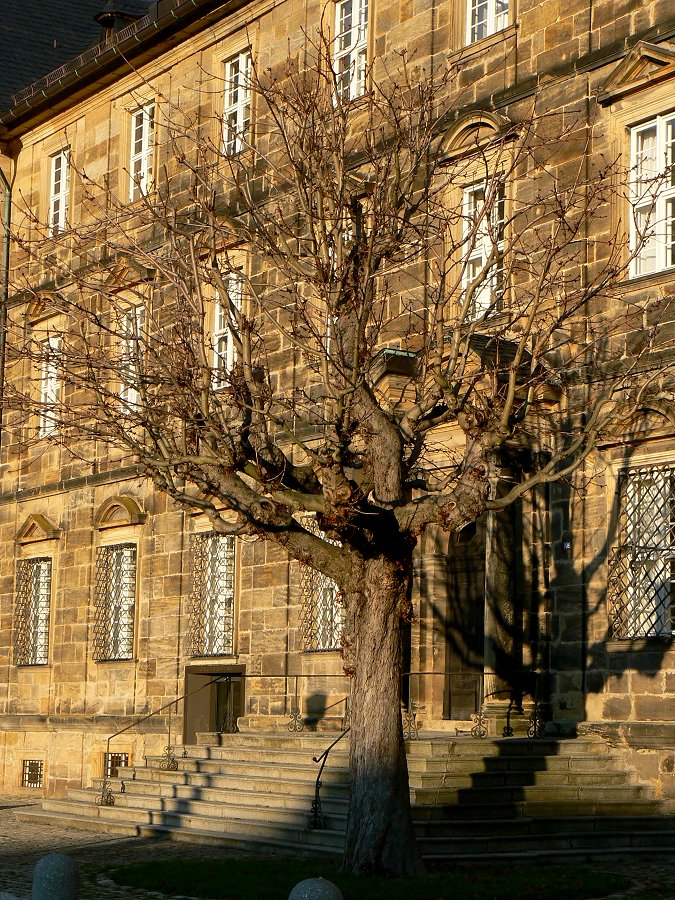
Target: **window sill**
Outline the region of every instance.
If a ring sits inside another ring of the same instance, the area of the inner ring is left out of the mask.
[[[619,293],[625,293],[662,284],[665,280],[671,280],[675,282],[675,267],[664,269],[649,274],[627,277],[623,283],[617,286]]]
[[[131,657],[129,658],[116,658],[96,659],[92,660],[98,665],[107,664],[132,663],[134,664],[138,663],[138,659],[135,657]]]
[[[493,33],[473,43],[465,45],[457,50],[450,53],[448,57],[448,62],[465,62],[471,60],[474,56],[482,54],[487,50],[500,43],[516,36],[518,29],[518,25],[515,21],[503,29]]]
[[[647,652],[656,650],[662,651],[665,646],[675,646],[675,634],[665,634],[657,636],[625,638],[623,639],[613,638],[606,641],[606,647],[609,652]]]

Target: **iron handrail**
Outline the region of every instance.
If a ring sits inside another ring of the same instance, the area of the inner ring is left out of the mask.
[[[310,813],[308,817],[307,826],[310,829],[320,829],[324,827],[324,822],[321,804],[320,791],[322,784],[321,777],[330,752],[337,743],[341,741],[350,730],[350,725],[347,725],[337,738],[317,757],[312,757],[314,763],[321,763],[315,785],[315,792]]]
[[[168,742],[165,751],[166,759],[162,765],[171,770],[175,770],[177,766],[171,743],[171,708],[175,703],[176,709],[179,702],[218,682],[231,678],[231,673],[223,673],[204,684],[172,700],[153,711],[137,718],[131,723],[108,737],[106,743],[106,765],[110,758],[110,744],[112,740],[169,708],[169,719]],[[115,805],[106,770],[103,777],[101,788],[101,797],[96,799],[97,805]]]

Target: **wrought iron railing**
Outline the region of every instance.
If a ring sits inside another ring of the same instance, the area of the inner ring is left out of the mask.
[[[320,763],[319,771],[316,778],[314,796],[307,823],[308,829],[323,829],[324,821],[320,793],[322,785],[322,775],[331,750],[341,741],[350,730],[350,726],[346,725],[337,738],[318,756],[312,758],[314,763]]]

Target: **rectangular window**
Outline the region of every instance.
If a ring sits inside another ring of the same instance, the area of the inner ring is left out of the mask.
[[[489,269],[483,271],[491,256],[502,253],[504,244],[504,212],[505,202],[503,185],[497,186],[489,209],[485,210],[485,188],[483,184],[477,184],[465,189],[463,193],[463,218],[465,257],[463,277],[463,287],[465,291],[481,276],[477,284],[473,295],[469,318],[478,318],[490,310],[499,308],[503,292],[503,266],[500,258]]]
[[[140,108],[131,114],[131,121],[130,172],[130,200],[133,202],[149,192],[152,186],[153,172],[154,139],[155,123],[155,105],[151,103]]]
[[[250,127],[251,107],[251,99],[250,82],[252,58],[250,48],[241,51],[225,61],[224,83],[223,140],[224,154],[231,156],[240,153],[247,145]]]
[[[635,277],[661,271],[675,266],[675,128],[675,115],[659,117],[631,130],[631,201],[633,213],[631,223],[631,250],[635,255],[631,265],[631,275]]]
[[[70,180],[70,151],[68,147],[50,157],[50,192],[49,219],[51,232],[54,237],[68,228],[68,215]]]
[[[365,92],[367,57],[368,0],[340,0],[336,4],[334,49],[333,51],[335,75],[338,95],[345,102],[360,96]]]
[[[99,661],[132,659],[133,653],[137,555],[136,544],[126,543],[98,547],[96,559],[96,581],[94,643],[94,659]]]
[[[52,334],[39,341],[40,355],[39,414],[38,437],[45,437],[54,432],[56,428],[57,418],[57,407],[60,396],[60,384],[58,360],[58,355],[60,348],[60,337]]]
[[[105,778],[118,778],[118,769],[121,767],[127,767],[129,763],[129,754],[120,752],[110,753],[106,752],[104,755],[104,774]]]
[[[43,778],[44,764],[43,760],[36,760],[24,759],[22,766],[22,776],[21,783],[22,787],[33,788],[42,788],[43,784]]]
[[[213,339],[213,381],[215,389],[223,387],[228,383],[228,376],[236,360],[236,345],[233,333],[233,320],[242,307],[243,277],[240,272],[231,272],[226,279],[227,295],[224,299],[217,295],[214,304]]]
[[[48,557],[17,560],[15,615],[14,662],[17,665],[46,665],[48,661],[52,560]]]
[[[190,652],[193,657],[233,655],[234,650],[234,592],[235,570],[235,542],[233,537],[211,533],[199,533],[192,536],[192,558],[193,578],[190,605]]]
[[[307,564],[302,564],[301,569],[301,628],[304,651],[324,651],[340,649],[344,622],[344,610],[339,600],[338,586],[332,579]],[[323,539],[328,540],[325,535],[318,527],[314,518],[309,516],[302,519],[302,525],[307,529]],[[338,542],[330,541],[336,546]]]
[[[121,343],[120,350],[120,401],[123,409],[132,409],[138,406],[140,395],[139,389],[142,366],[142,333],[145,311],[143,306],[134,306],[125,311],[121,317],[120,326]]]
[[[610,621],[613,637],[622,639],[669,636],[673,633],[673,619],[675,608],[675,467],[670,465],[636,467],[624,470],[619,477],[619,544],[612,553],[608,591]]]
[[[467,43],[471,44],[499,31],[507,27],[509,15],[509,0],[468,0],[467,11]]]

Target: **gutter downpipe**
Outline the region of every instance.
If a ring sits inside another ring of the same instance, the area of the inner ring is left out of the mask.
[[[5,377],[6,337],[7,324],[9,291],[10,230],[11,222],[11,185],[8,181],[2,168],[0,166],[0,181],[4,194],[4,206],[2,222],[2,248],[0,260],[0,445],[1,447],[4,399]]]

